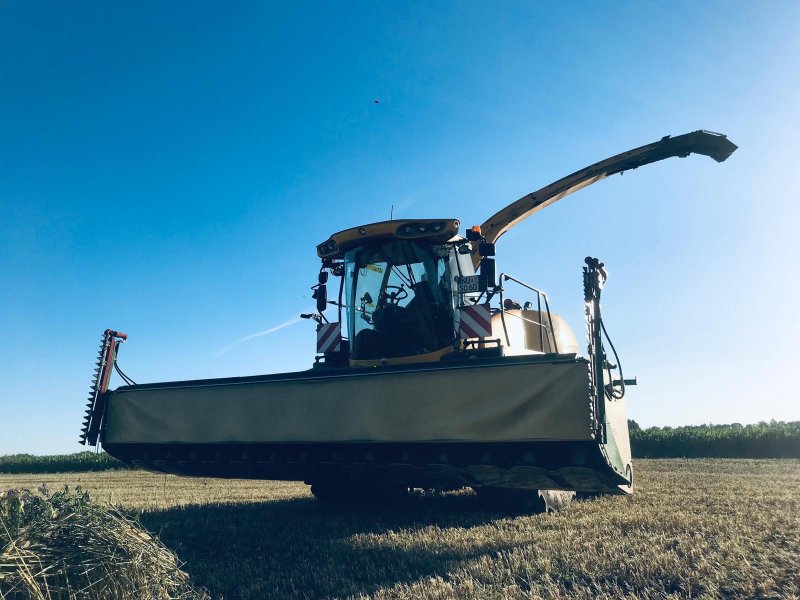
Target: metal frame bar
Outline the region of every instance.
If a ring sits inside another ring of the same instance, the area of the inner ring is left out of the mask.
[[[510,347],[510,339],[508,333],[505,317],[506,310],[504,304],[504,288],[503,283],[506,281],[512,281],[536,293],[537,299],[537,310],[540,321],[542,318],[542,299],[543,297],[549,325],[532,321],[521,316],[511,315],[528,322],[534,323],[540,326],[539,330],[540,340],[540,347],[544,352],[544,333],[543,329],[547,329],[549,335],[548,340],[548,344],[553,343],[550,347],[558,353],[558,345],[554,331],[548,298],[546,293],[514,277],[503,272],[499,276],[500,313],[507,344]]]
[[[98,358],[95,376],[91,388],[91,394],[88,400],[86,415],[79,442],[93,446],[97,446],[99,440],[102,436],[106,404],[106,397],[120,344],[127,340],[127,334],[108,329],[104,331]]]
[[[606,398],[605,393],[604,370],[605,356],[601,336],[601,326],[600,299],[607,274],[602,269],[602,264],[596,259],[586,258],[586,265],[583,269],[585,304],[590,369],[593,391],[595,430],[596,438],[603,444],[607,443],[608,437],[606,426]]]

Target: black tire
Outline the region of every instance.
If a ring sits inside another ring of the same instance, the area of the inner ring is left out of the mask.
[[[320,481],[311,484],[311,493],[319,500],[325,503],[336,504],[349,503],[352,498],[352,491],[347,484],[343,482],[325,481]]]
[[[541,513],[546,511],[546,506],[544,501],[540,496],[538,490],[534,490],[514,488],[507,488],[487,486],[474,488],[476,493],[483,504],[490,508],[506,511],[521,511],[536,514]]]
[[[314,496],[321,501],[333,504],[386,504],[396,502],[408,495],[408,488],[391,481],[375,480],[340,481],[324,480],[312,483],[311,491]]]

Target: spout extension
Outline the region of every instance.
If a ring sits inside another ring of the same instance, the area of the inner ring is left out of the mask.
[[[673,157],[686,157],[693,153],[710,157],[717,162],[724,162],[737,148],[725,135],[704,130],[700,130],[677,136],[665,136],[657,141],[616,155],[583,168],[521,198],[505,207],[490,217],[477,229],[486,242],[494,243],[510,229],[537,212],[577,191],[613,175],[621,173]],[[473,246],[472,255],[473,262],[476,266],[480,259],[477,248]],[[471,239],[469,230],[466,239]]]

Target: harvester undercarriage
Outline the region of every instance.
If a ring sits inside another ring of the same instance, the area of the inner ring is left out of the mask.
[[[624,493],[618,486],[629,484],[626,478],[609,467],[594,442],[440,443],[427,444],[363,443],[319,444],[312,446],[305,444],[215,445],[213,449],[206,445],[111,444],[104,447],[111,454],[138,467],[172,474],[211,477],[315,482],[334,482],[381,481],[397,483],[409,488],[452,490],[464,487],[505,487],[509,488],[579,490],[587,492]]]

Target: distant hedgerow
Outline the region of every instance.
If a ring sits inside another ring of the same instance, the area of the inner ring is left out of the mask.
[[[49,473],[72,472],[99,471],[128,468],[125,464],[105,452],[97,453],[86,451],[77,453],[62,455],[36,456],[28,454],[20,454],[0,456],[0,473]]]
[[[629,421],[633,457],[647,458],[800,458],[800,421],[785,422],[772,420],[755,424],[743,425],[738,423],[718,425],[707,425],[672,427],[651,427],[643,430],[635,421]],[[0,473],[49,473],[99,471],[131,468],[105,452],[97,453],[86,451],[72,454],[41,456],[22,454],[0,456]]]
[[[676,427],[652,427],[642,430],[634,423],[630,428],[632,451],[634,457],[645,458],[716,458],[800,458],[800,421],[786,422],[773,421],[747,425],[738,424],[686,426]]]

